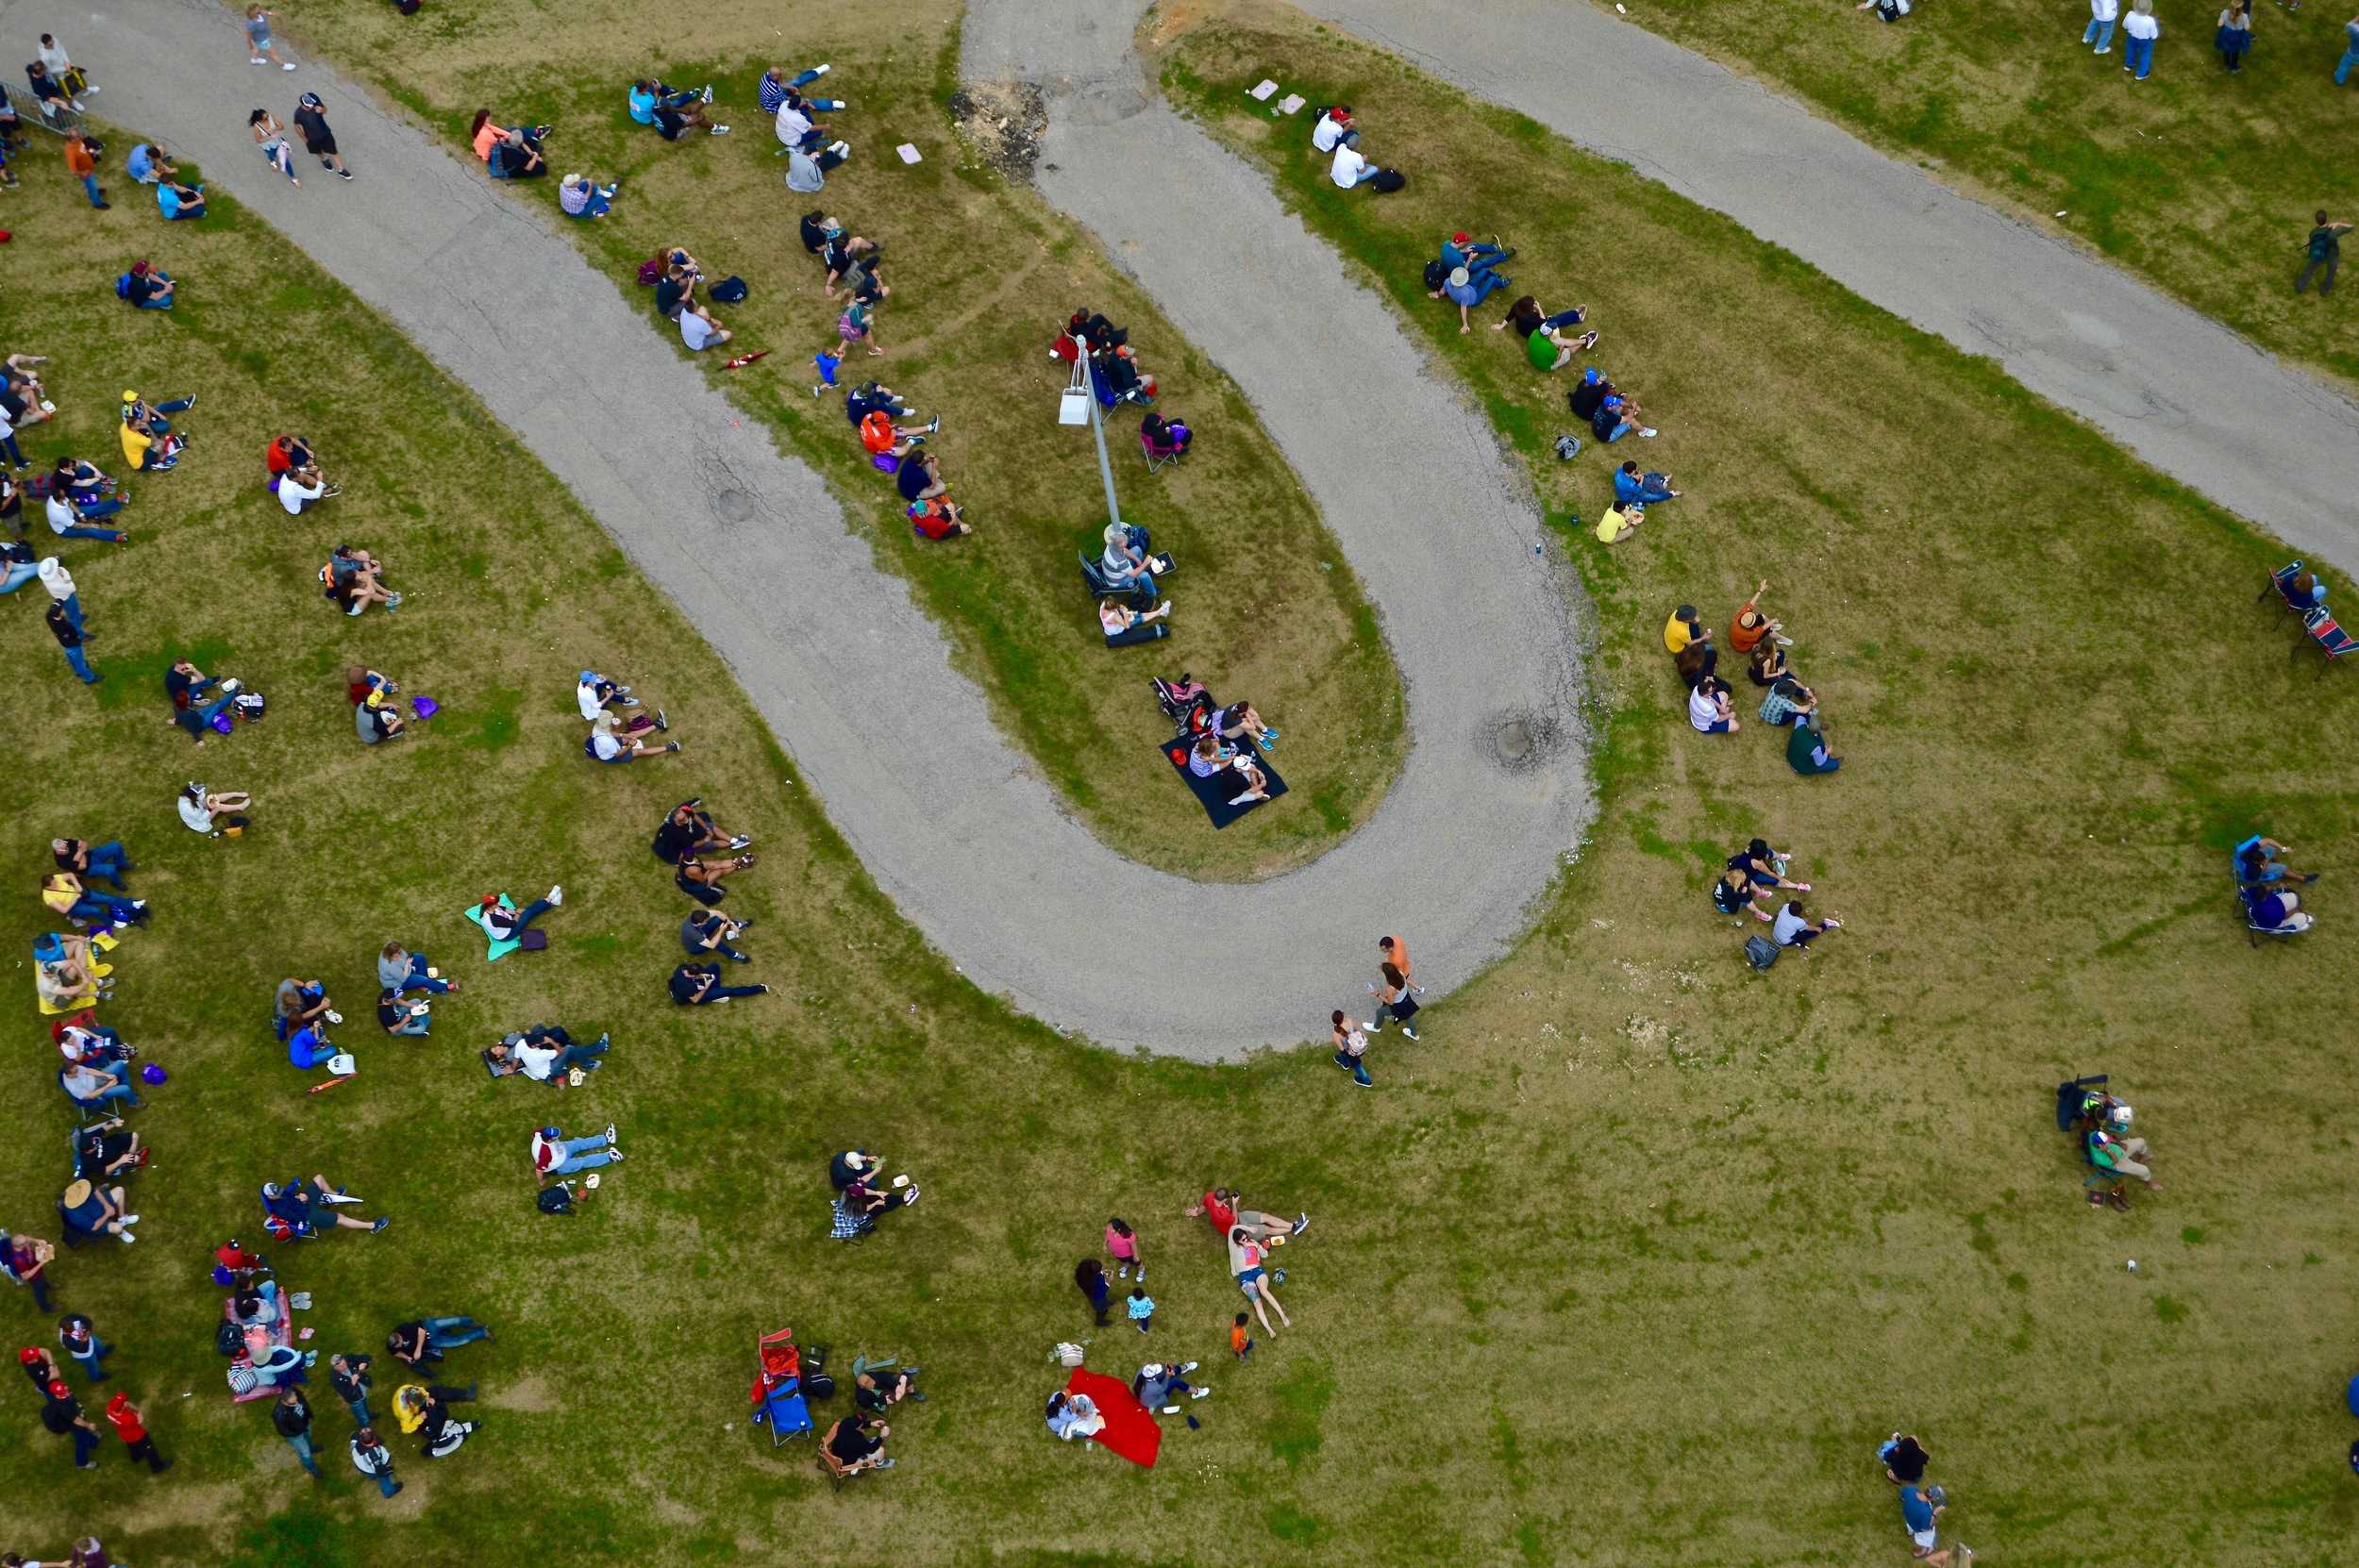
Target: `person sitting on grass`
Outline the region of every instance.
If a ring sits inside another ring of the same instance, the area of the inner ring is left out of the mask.
[[[315,980],[305,981],[290,976],[278,983],[274,999],[274,1027],[276,1038],[283,1043],[297,1030],[308,1026],[343,1022],[322,982]]]
[[[1242,699],[1219,711],[1214,717],[1212,727],[1225,740],[1249,739],[1263,751],[1272,751],[1281,733],[1274,727],[1266,726],[1249,701]]]
[[[1707,676],[1699,680],[1688,695],[1688,712],[1692,726],[1700,732],[1708,734],[1735,733],[1740,726],[1734,715],[1726,686],[1715,678]]]
[[[1649,506],[1680,497],[1681,492],[1671,487],[1667,475],[1657,473],[1641,474],[1636,461],[1626,461],[1616,473],[1614,481],[1617,504]]]
[[[945,496],[936,496],[911,506],[908,510],[913,531],[923,538],[936,542],[971,534],[974,530],[964,518],[962,507]]]
[[[881,411],[894,421],[916,419],[918,413],[892,389],[871,379],[845,392],[845,411],[848,422],[857,428],[863,426],[871,414]],[[922,433],[929,434],[941,426],[938,415]]]
[[[903,500],[909,503],[922,503],[945,493],[948,485],[941,476],[939,461],[932,454],[920,451],[900,460],[895,475],[896,486]]]
[[[78,1005],[93,1004],[110,999],[114,992],[111,975],[98,973],[101,967],[92,959],[88,939],[72,933],[53,933],[35,943],[35,981],[38,999],[53,1011],[70,1011]]]
[[[684,950],[693,958],[701,958],[716,953],[734,961],[750,962],[751,959],[729,944],[753,924],[750,920],[734,920],[713,909],[697,909],[690,913],[681,923],[680,938]]]
[[[1046,1409],[1046,1425],[1052,1435],[1063,1441],[1090,1440],[1104,1426],[1104,1418],[1093,1400],[1085,1394],[1059,1391],[1051,1395]]]
[[[922,428],[912,429],[897,425],[883,408],[876,407],[869,409],[859,421],[860,437],[864,447],[873,457],[889,456],[899,461],[905,459],[922,444],[928,436],[939,430],[941,422],[938,416]]]
[[[875,1218],[914,1204],[921,1195],[919,1187],[906,1175],[897,1175],[888,1183],[872,1159],[865,1170],[847,1173],[851,1178],[841,1187],[842,1201],[848,1213]]]
[[[202,186],[181,185],[168,176],[159,180],[157,186],[157,200],[162,218],[166,221],[202,219],[207,211]]]
[[[720,984],[721,971],[717,965],[684,963],[674,970],[667,987],[676,1005],[692,1006],[725,1004],[735,998],[769,993],[773,988],[766,984],[734,987]]]
[[[400,991],[388,988],[380,991],[376,1013],[382,1028],[390,1035],[424,1038],[430,1034],[430,1003],[424,998],[411,1003]]]
[[[1247,788],[1227,803],[1233,807],[1268,799],[1266,776],[1252,760],[1234,746],[1225,745],[1217,736],[1209,733],[1199,738],[1188,759],[1188,770],[1195,777],[1210,779],[1225,770],[1233,770]]]
[[[143,924],[150,916],[146,901],[89,889],[75,873],[59,869],[45,875],[41,886],[41,898],[50,909],[80,922]]]
[[[1802,717],[1791,726],[1786,758],[1795,772],[1807,776],[1831,774],[1839,770],[1842,759],[1832,755],[1827,746],[1820,719],[1815,711]]]
[[[777,108],[773,112],[775,133],[783,150],[811,153],[828,144],[832,139],[831,129],[816,123],[813,105],[796,91],[780,92]]]
[[[1640,425],[1638,418],[1640,410],[1634,398],[1609,384],[1590,420],[1593,434],[1602,442],[1611,443],[1632,432],[1644,438],[1651,438],[1660,433],[1652,427]]]
[[[290,1345],[270,1345],[258,1359],[243,1342],[234,1350],[226,1374],[227,1387],[233,1394],[246,1394],[259,1388],[284,1388],[307,1382],[306,1369],[316,1358],[316,1352],[300,1351]]]
[[[656,857],[669,864],[678,864],[683,856],[711,850],[744,850],[754,842],[748,835],[729,835],[718,827],[712,817],[701,809],[701,796],[676,806],[659,827],[651,844]]]
[[[111,1236],[129,1245],[136,1241],[132,1228],[142,1216],[128,1211],[123,1187],[100,1188],[86,1179],[76,1178],[66,1186],[60,1195],[59,1208],[62,1223],[70,1232],[88,1237]]]
[[[844,299],[876,307],[891,296],[892,289],[880,282],[880,245],[859,236],[831,241],[820,253],[828,271],[826,296],[836,301],[840,289]]]
[[[1513,302],[1504,319],[1493,325],[1495,331],[1513,331],[1527,346],[1527,356],[1533,367],[1549,373],[1565,366],[1575,352],[1594,347],[1600,336],[1595,329],[1570,340],[1561,336],[1561,328],[1585,321],[1585,306],[1552,314],[1546,311],[1533,296],[1525,295]]]
[[[538,177],[547,173],[541,143],[551,134],[553,126],[508,127],[492,123],[489,109],[477,109],[471,123],[469,139],[477,158],[485,161],[493,178]]]
[[[1144,1363],[1130,1385],[1133,1396],[1150,1412],[1175,1413],[1182,1395],[1191,1400],[1200,1400],[1213,1392],[1208,1387],[1191,1385],[1184,1375],[1196,1371],[1199,1363],[1190,1360],[1174,1367],[1161,1362]]]
[[[700,903],[709,906],[720,903],[725,895],[722,880],[736,870],[749,868],[756,863],[755,854],[747,851],[728,859],[703,859],[690,852],[679,859],[675,884]]]
[[[569,173],[561,178],[559,198],[560,209],[569,216],[581,219],[602,218],[611,210],[612,199],[619,188],[619,180],[600,186],[578,173]]]
[[[629,720],[629,728],[618,734],[620,728],[612,713],[601,712],[594,723],[593,730],[585,743],[585,752],[592,759],[604,763],[627,763],[640,758],[679,753],[683,746],[679,741],[671,741],[659,744],[649,744],[629,731],[644,732],[646,727],[668,728],[667,725],[638,715]]]
[[[628,112],[635,123],[655,127],[666,141],[678,141],[692,128],[704,128],[713,135],[728,133],[729,125],[711,124],[705,115],[703,106],[711,101],[711,88],[674,91],[659,80],[647,79],[634,83],[627,97]]]
[[[857,1410],[831,1425],[823,1442],[837,1469],[846,1476],[868,1470],[890,1469],[895,1461],[882,1453],[884,1441],[890,1434],[890,1427],[880,1423],[872,1426],[867,1416]]]
[[[1827,931],[1842,928],[1843,922],[1832,915],[1815,924],[1808,919],[1800,900],[1790,900],[1779,910],[1774,919],[1772,937],[1778,946],[1804,948]]]
[[[282,508],[291,515],[300,515],[307,507],[318,501],[336,497],[342,493],[340,489],[328,484],[317,464],[307,462],[279,473],[273,483],[274,492]]]
[[[626,1157],[616,1144],[617,1130],[611,1123],[602,1134],[567,1140],[556,1125],[535,1130],[530,1141],[530,1156],[540,1186],[545,1187],[551,1180],[621,1160]]]
[[[78,500],[75,491],[57,483],[55,474],[51,475],[51,489],[44,499],[45,517],[55,536],[125,543],[130,538],[126,530],[92,526],[92,520],[112,515],[127,504],[129,498],[102,495],[92,490],[81,491],[92,499]],[[60,459],[59,470],[65,470],[74,460]]]
[[[1168,617],[1173,606],[1165,600],[1144,611],[1134,609],[1115,598],[1103,598],[1098,601],[1098,611],[1106,645],[1110,647],[1129,646],[1160,639],[1167,631],[1154,624]]]
[[[578,673],[577,687],[577,706],[581,718],[586,722],[594,722],[601,711],[613,708],[638,708],[642,705],[629,685],[618,683],[594,670],[585,669]]]
[[[460,983],[440,977],[424,955],[411,954],[398,942],[389,942],[381,949],[376,961],[377,975],[381,987],[402,994],[413,990],[422,990],[434,993],[457,992],[461,989]]]
[[[1755,645],[1748,659],[1748,673],[1753,684],[1762,687],[1772,687],[1781,679],[1785,678],[1792,673],[1782,646],[1776,639],[1765,639]]]
[[[800,194],[815,193],[824,188],[825,175],[847,160],[852,151],[847,142],[839,140],[813,154],[799,147],[787,148],[789,168],[784,180],[789,190]]]
[[[172,180],[178,173],[176,164],[162,147],[151,142],[142,142],[135,144],[126,157],[125,171],[136,183],[150,186]]]
[[[1347,130],[1337,142],[1330,166],[1330,177],[1335,186],[1347,191],[1376,178],[1380,172],[1380,168],[1370,162],[1359,149],[1359,137],[1356,130]]]
[[[125,275],[122,297],[141,309],[172,309],[175,302],[175,281],[170,275],[143,259],[132,264]]]
[[[708,347],[725,344],[733,339],[733,332],[720,326],[704,305],[692,299],[684,303],[679,318],[680,333],[683,343],[693,352],[698,352]]]
[[[176,467],[188,438],[172,432],[164,415],[191,407],[193,399],[178,400],[151,409],[127,391],[118,435],[126,461],[134,472],[163,473]]]
[[[1791,640],[1783,636],[1782,623],[1765,616],[1759,609],[1759,602],[1769,585],[1765,578],[1732,618],[1731,625],[1731,644],[1737,652],[1750,654],[1766,639],[1782,646],[1790,645]]]
[[[478,905],[487,933],[495,942],[512,941],[523,931],[532,926],[541,916],[563,905],[564,897],[562,885],[554,885],[544,898],[534,900],[520,910],[512,910],[503,907],[497,894],[485,894]]]
[[[423,1456],[430,1460],[447,1457],[462,1445],[466,1438],[479,1428],[477,1422],[457,1420],[444,1409],[446,1402],[468,1402],[476,1399],[476,1386],[472,1384],[463,1389],[451,1385],[430,1384],[426,1386],[403,1385],[395,1391],[393,1403],[397,1421],[405,1433],[414,1432],[421,1435]]]
[[[789,77],[783,67],[769,67],[758,83],[758,99],[762,112],[775,115],[780,107],[791,99],[803,102],[809,108],[823,112],[832,112],[847,107],[847,101],[819,98],[803,99],[800,90],[814,83],[831,70],[830,64],[823,63]]]
[[[214,837],[239,837],[250,823],[243,813],[251,809],[251,796],[243,792],[212,792],[193,781],[181,793],[176,802],[178,815],[187,828]]]
[[[1789,676],[1779,679],[1763,697],[1758,715],[1765,724],[1775,726],[1814,723],[1818,705],[1815,692]]]
[[[406,732],[406,726],[391,700],[383,691],[371,692],[365,700],[354,707],[355,731],[363,744],[372,745],[399,737]]]

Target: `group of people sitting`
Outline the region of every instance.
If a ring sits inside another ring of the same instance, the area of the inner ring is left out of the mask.
[[[837,1153],[830,1160],[829,1174],[837,1235],[864,1233],[883,1215],[914,1204],[920,1197],[920,1189],[906,1173],[885,1178],[881,1156],[866,1150],[851,1149]]]
[[[725,877],[756,864],[751,836],[723,831],[696,796],[675,807],[659,826],[650,844],[653,854],[675,870],[675,885],[697,903],[680,924],[679,939],[689,960],[676,967],[667,985],[677,1005],[703,1005],[768,993],[767,985],[733,987],[722,984],[720,964],[709,960],[715,956],[738,962],[751,962],[751,958],[732,945],[754,921],[727,915],[715,907],[726,898]]]
[[[382,583],[385,565],[365,549],[339,543],[317,574],[326,598],[343,608],[347,616],[360,616],[371,604],[382,604],[389,612],[399,609],[404,595]]]
[[[711,103],[712,92],[709,84],[699,89],[676,90],[653,77],[633,82],[627,93],[627,109],[633,123],[654,128],[667,142],[677,142],[693,130],[701,129],[712,135],[728,134],[731,127],[727,124],[713,124],[705,113],[705,107]]]
[[[1765,724],[1791,729],[1785,755],[1794,771],[1804,776],[1830,774],[1840,769],[1841,759],[1829,753],[1818,698],[1793,675],[1784,651],[1792,645],[1780,622],[1767,618],[1759,608],[1768,585],[1765,580],[1731,620],[1731,647],[1747,657],[1748,679],[1764,692],[1757,715]],[[1687,711],[1692,726],[1705,734],[1733,733],[1740,727],[1728,684],[1716,676],[1717,648],[1693,605],[1680,605],[1665,623],[1663,640],[1687,693]]]
[[[669,247],[643,264],[641,278],[655,286],[655,308],[660,318],[678,325],[683,344],[694,353],[733,341],[733,332],[722,326],[697,293],[707,276],[700,260],[683,247]],[[742,279],[731,276],[711,287],[709,298],[731,305],[745,299],[746,291]]]
[[[397,683],[378,672],[363,666],[350,666],[345,673],[347,697],[353,707],[356,734],[364,745],[373,745],[405,735],[407,723],[393,703],[401,689]]]
[[[938,542],[972,534],[974,528],[966,520],[963,507],[951,498],[937,457],[924,449],[928,438],[940,430],[942,422],[938,414],[921,426],[914,424],[917,414],[894,390],[871,379],[845,393],[845,416],[855,426],[872,466],[893,475],[913,532],[922,539]],[[833,373],[823,353],[820,359],[824,374]]]
[[[1810,920],[1799,899],[1779,898],[1780,892],[1809,892],[1812,885],[1788,878],[1789,856],[1772,849],[1765,840],[1755,838],[1726,860],[1723,875],[1714,883],[1711,894],[1715,909],[1728,915],[1751,914],[1756,920],[1772,925],[1772,940],[1778,947],[1805,947],[1828,930],[1843,928],[1843,921],[1832,916],[1816,923]]]
[[[604,763],[627,763],[644,757],[677,754],[683,748],[680,742],[650,739],[670,729],[667,714],[660,708],[650,714],[629,686],[613,681],[594,670],[584,669],[577,677],[577,701],[578,713],[592,726],[583,748],[591,759]]]
[[[398,941],[386,942],[376,959],[379,991],[376,1012],[379,1024],[390,1036],[425,1037],[430,1032],[430,997],[459,991],[459,982],[445,979],[423,954],[412,954]],[[410,999],[413,993],[425,993],[416,1000]]]
[[[299,515],[309,505],[343,493],[326,479],[309,441],[291,432],[282,432],[272,440],[265,451],[266,487],[290,515]]]
[[[758,100],[763,112],[772,115],[781,156],[788,158],[787,187],[797,193],[815,193],[824,187],[826,174],[842,165],[851,155],[851,145],[816,121],[815,115],[839,111],[848,107],[845,100],[806,96],[802,92],[832,69],[825,63],[788,77],[781,66],[768,69],[758,83]]]
[[[260,716],[266,706],[259,694],[245,691],[238,677],[218,678],[205,674],[187,659],[174,659],[164,677],[164,689],[173,709],[173,719],[201,746],[208,732],[231,733],[233,716],[244,716],[250,721]]]
[[[553,131],[553,125],[504,126],[494,122],[488,109],[477,109],[471,122],[469,135],[475,155],[485,163],[493,178],[538,177],[548,173],[543,145]]]
[[[1100,407],[1109,409],[1129,403],[1151,409],[1160,393],[1159,378],[1144,370],[1129,339],[1128,328],[1113,324],[1101,312],[1087,309],[1074,310],[1049,350],[1051,359],[1086,368]],[[1183,447],[1188,438],[1183,425],[1176,443]]]
[[[2100,1088],[2090,1086],[2081,1095],[2078,1116],[2071,1122],[2071,1130],[2082,1142],[2082,1151],[2092,1173],[2087,1200],[2092,1208],[2109,1203],[2125,1212],[2129,1208],[2121,1177],[2139,1179],[2150,1193],[2163,1191],[2150,1171],[2151,1150],[2147,1139],[2130,1134],[2134,1118],[2133,1109]]]
[[[2294,888],[2317,881],[2319,873],[2297,873],[2284,858],[2289,852],[2286,845],[2271,838],[2256,835],[2238,844],[2233,853],[2238,895],[2252,929],[2291,935],[2309,930],[2316,917],[2300,908],[2300,900]]]
[[[1312,124],[1311,143],[1314,153],[1330,156],[1330,177],[1336,186],[1347,191],[1366,183],[1379,192],[1397,191],[1406,184],[1405,177],[1397,171],[1373,164],[1361,150],[1359,129],[1349,106],[1325,106],[1318,109]]]

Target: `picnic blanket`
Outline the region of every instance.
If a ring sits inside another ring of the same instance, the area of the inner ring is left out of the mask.
[[[293,1347],[292,1307],[288,1293],[282,1289],[276,1293],[276,1318],[269,1326],[266,1338],[269,1346]],[[254,1389],[231,1395],[234,1403],[276,1397],[279,1391],[275,1385],[258,1384]],[[235,1323],[235,1297],[224,1297],[223,1321]],[[247,1330],[249,1352],[254,1346],[253,1330]]]
[[[1232,806],[1230,802],[1246,788],[1238,774],[1227,769],[1208,778],[1196,777],[1186,765],[1192,739],[1182,735],[1163,743],[1159,749],[1204,807],[1214,829],[1225,828],[1261,802],[1252,802]],[[1255,760],[1267,780],[1267,794],[1271,800],[1286,792],[1287,787],[1266,752],[1257,752]]]
[[[1093,1440],[1111,1451],[1145,1468],[1152,1468],[1158,1457],[1162,1433],[1160,1426],[1121,1379],[1078,1367],[1072,1373],[1064,1392],[1089,1395],[1105,1422]]]
[[[463,911],[463,916],[485,933],[489,946],[486,961],[495,961],[521,945],[520,940],[513,938],[503,940],[493,936],[479,903]],[[516,908],[506,893],[499,894],[498,904],[501,909],[512,912]]]

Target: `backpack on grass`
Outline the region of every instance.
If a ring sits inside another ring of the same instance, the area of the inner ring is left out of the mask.
[[[1385,193],[1398,192],[1406,186],[1406,176],[1395,168],[1380,168],[1370,183],[1375,192]]]
[[[668,259],[668,251],[660,251],[650,259],[639,264],[636,275],[639,285],[653,287],[663,277]]]
[[[1744,947],[1745,958],[1750,966],[1757,971],[1765,971],[1772,967],[1778,959],[1780,950],[1771,941],[1756,935],[1748,939]]]
[[[1450,270],[1437,258],[1427,262],[1424,267],[1423,279],[1429,292],[1440,291],[1447,284]]]
[[[128,301],[131,297],[132,275],[127,272],[118,275],[114,286],[116,297],[120,300]]]
[[[713,285],[710,292],[711,299],[717,303],[729,304],[741,303],[747,297],[748,287],[741,276],[731,275]]]
[[[234,1357],[243,1344],[243,1337],[237,1325],[226,1319],[216,1325],[215,1349],[223,1357]]]

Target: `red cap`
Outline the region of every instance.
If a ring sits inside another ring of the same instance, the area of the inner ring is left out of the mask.
[[[48,1393],[52,1398],[63,1398],[69,1396],[70,1391],[67,1384],[61,1380],[53,1380],[48,1386]]]
[[[127,1393],[118,1391],[109,1400],[107,1409],[109,1413],[119,1413],[130,1405]]]
[[[1451,238],[1453,243],[1463,245],[1469,242],[1469,235],[1464,231],[1456,231]]]
[[[20,1348],[19,1358],[21,1364],[29,1365],[37,1363],[42,1358],[43,1352],[34,1347]]]

